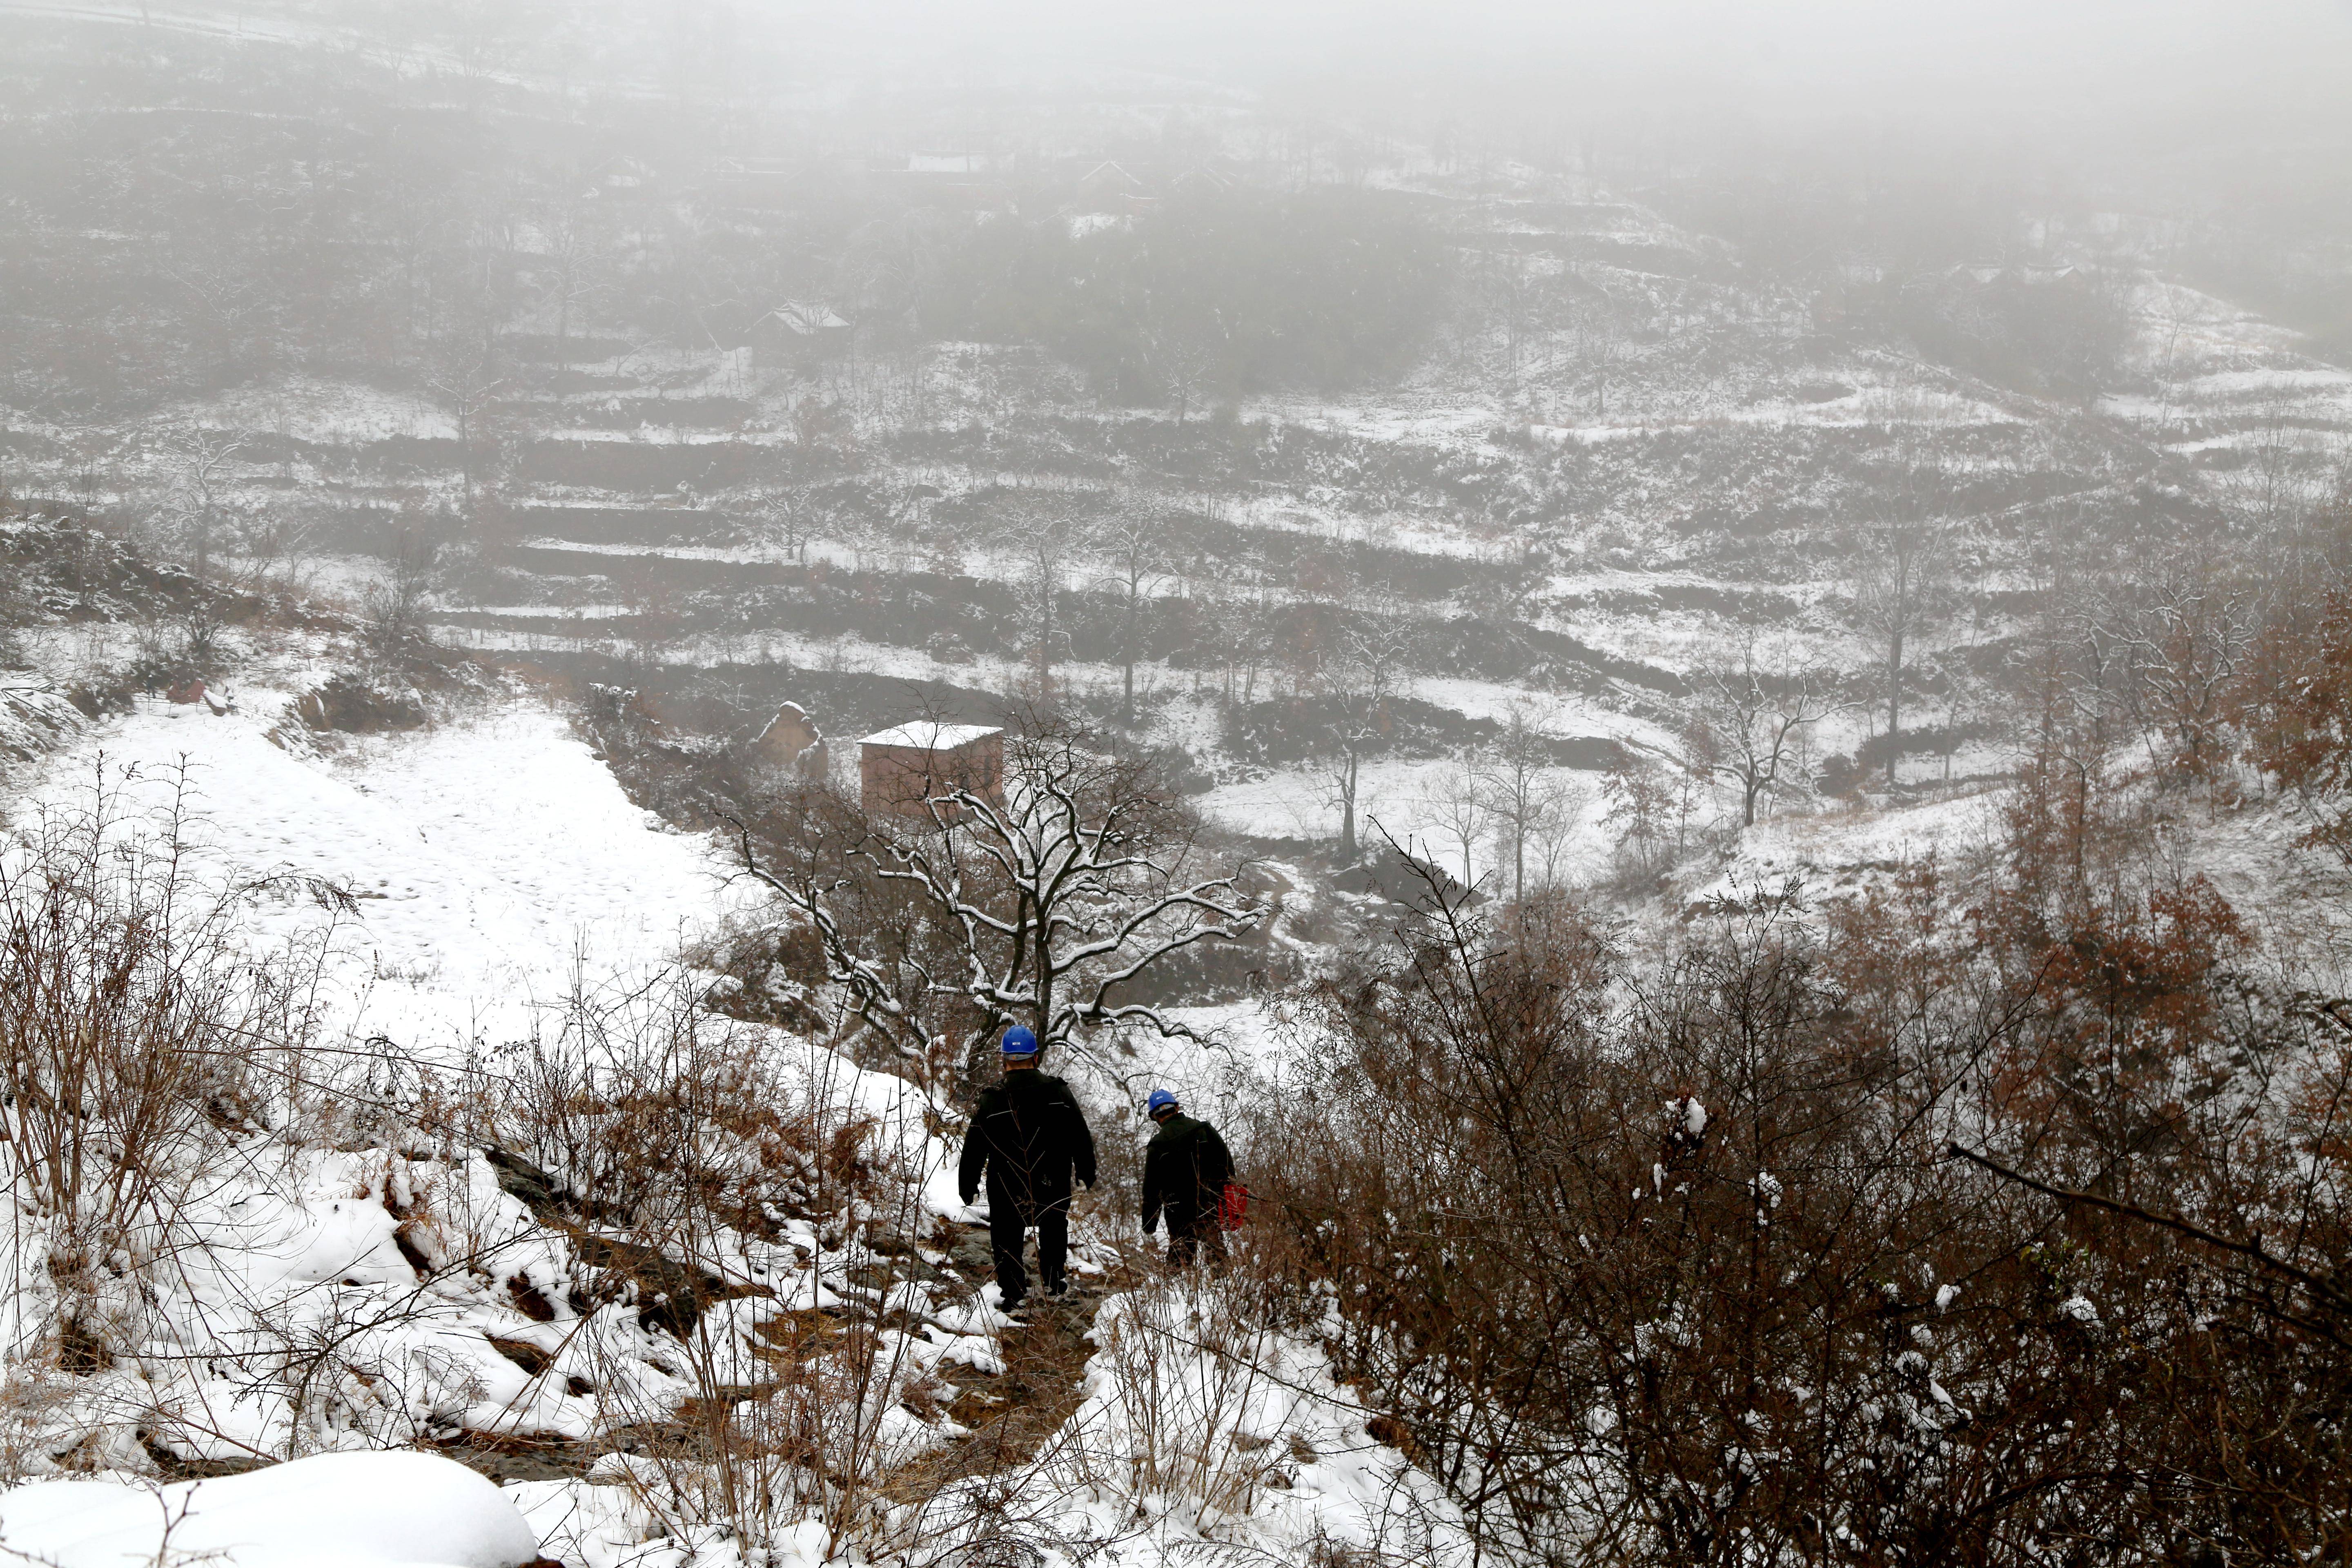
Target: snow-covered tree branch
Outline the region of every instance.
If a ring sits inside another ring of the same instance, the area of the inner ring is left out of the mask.
[[[1156,785],[1146,764],[1097,751],[1085,733],[1054,720],[1034,720],[1007,737],[1003,788],[945,787],[925,801],[925,816],[894,825],[877,819],[830,865],[819,855],[791,868],[762,861],[748,831],[739,838],[747,869],[809,924],[848,1015],[911,1058],[962,1062],[1011,1023],[1026,1024],[1046,1040],[1068,1042],[1106,1026],[1140,1023],[1169,1037],[1194,1037],[1183,1023],[1132,994],[1158,963],[1188,947],[1242,940],[1265,919],[1268,907],[1242,885],[1241,868],[1208,875],[1194,818]],[[901,893],[930,941],[893,944],[844,915],[861,877],[871,889]]]

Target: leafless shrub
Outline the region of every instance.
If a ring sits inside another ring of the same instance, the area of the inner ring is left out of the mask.
[[[365,589],[363,603],[369,638],[377,654],[394,659],[413,652],[423,640],[425,610],[435,581],[435,569],[439,552],[436,542],[403,531],[395,542],[384,575]]]
[[[20,1357],[47,1334],[69,1371],[100,1365],[139,1303],[136,1274],[180,1244],[174,1219],[185,1192],[225,1155],[224,1133],[268,1117],[293,1062],[278,1027],[289,1022],[288,974],[271,975],[235,944],[245,900],[258,888],[207,889],[184,859],[184,795],[151,821],[129,812],[114,784],[102,775],[88,802],[40,813],[0,855],[0,1089],[7,1105],[5,1168],[18,1222],[12,1229],[12,1280],[38,1305],[28,1317],[21,1305],[10,1353]]]
[[[2346,1392],[2345,1323],[2323,1288],[2352,1252],[2339,1202],[2343,1047],[2277,1018],[2232,978],[2231,918],[2198,889],[2121,888],[2096,864],[2083,898],[2064,850],[2046,858],[2061,885],[2031,907],[2003,900],[2042,873],[2017,861],[1961,901],[1932,871],[1822,923],[1798,887],[1757,888],[1702,916],[1665,960],[1636,966],[1568,903],[1488,926],[1442,904],[1391,960],[1318,989],[1310,1014],[1326,1058],[1255,1139],[1292,1277],[1327,1282],[1341,1363],[1393,1405],[1420,1454],[1493,1546],[1549,1562],[2032,1561],[2044,1543],[2067,1541],[2089,1561],[2126,1561],[2183,1538],[2260,1558],[2341,1546],[2341,1436],[2323,1411]],[[2034,1190],[1947,1157],[1956,1142],[2053,1174]],[[2180,1215],[2232,1251],[2162,1223]]]
[[[500,1053],[459,1107],[477,1140],[494,1145],[544,1223],[571,1237],[587,1300],[634,1306],[640,1330],[676,1340],[659,1357],[673,1381],[652,1386],[620,1363],[642,1348],[602,1342],[589,1348],[608,1425],[648,1435],[625,1469],[641,1513],[674,1537],[778,1541],[814,1522],[829,1551],[877,1530],[884,1477],[939,1437],[931,1420],[919,1415],[939,1352],[919,1331],[937,1309],[931,1293],[883,1267],[925,1237],[919,1152],[928,1131],[922,1100],[910,1095],[897,1114],[858,1109],[854,1068],[835,1053],[708,1011],[698,987],[680,976],[647,990],[605,995],[577,990],[534,1037]]]
[[[744,867],[815,934],[827,971],[859,1026],[885,1043],[924,1084],[971,1089],[971,1076],[1003,1026],[1022,1022],[1049,1043],[1076,1040],[1082,1032],[1136,1022],[1173,1038],[1191,1036],[1188,1026],[1137,996],[1170,959],[1190,948],[1235,942],[1260,925],[1267,908],[1231,874],[1213,875],[1203,860],[1200,821],[1159,786],[1147,764],[1111,753],[1066,722],[1031,715],[1007,738],[1002,787],[940,784],[918,818],[869,818],[828,792],[803,791],[789,798],[790,826],[736,824]],[[879,923],[857,923],[856,913],[882,914]]]
[[[1246,1516],[1285,1456],[1261,1438],[1253,1445],[1246,1425],[1268,1383],[1272,1329],[1241,1311],[1231,1294],[1181,1279],[1120,1298],[1096,1327],[1118,1442],[1096,1458],[1111,1460],[1120,1473],[1104,1477],[1136,1496],[1181,1500],[1213,1514]]]

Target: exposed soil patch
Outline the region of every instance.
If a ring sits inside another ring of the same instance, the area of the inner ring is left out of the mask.
[[[1037,1292],[1030,1297],[1030,1322],[1004,1329],[998,1339],[1006,1371],[994,1376],[958,1369],[959,1394],[947,1409],[951,1418],[971,1430],[968,1436],[905,1467],[887,1482],[885,1491],[898,1500],[916,1501],[957,1480],[1011,1469],[1032,1460],[1076,1410],[1082,1400],[1085,1365],[1097,1348],[1087,1339],[1104,1295],[1139,1284],[1139,1271],[1123,1264],[1106,1276],[1074,1277],[1070,1295],[1058,1302]]]

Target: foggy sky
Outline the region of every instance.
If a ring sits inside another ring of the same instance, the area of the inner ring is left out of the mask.
[[[853,59],[1018,79],[1116,69],[1265,86],[1344,79],[1426,91],[1487,91],[1501,84],[1668,105],[1719,106],[1798,115],[1863,113],[1930,118],[2007,112],[2076,120],[2113,114],[2139,121],[2292,113],[2340,122],[2352,94],[2352,0],[1585,0],[1435,4],[1423,0],[1220,0],[1178,5],[1133,0],[880,1],[853,6],[782,5],[768,12],[784,34]]]

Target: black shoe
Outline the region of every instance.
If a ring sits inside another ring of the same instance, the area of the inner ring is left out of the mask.
[[[1024,1321],[1030,1308],[1025,1297],[1003,1304],[999,1309],[1006,1317]]]
[[[1067,1300],[1069,1292],[1069,1287],[1066,1280],[1052,1282],[1045,1286],[1045,1295],[1057,1301]]]

